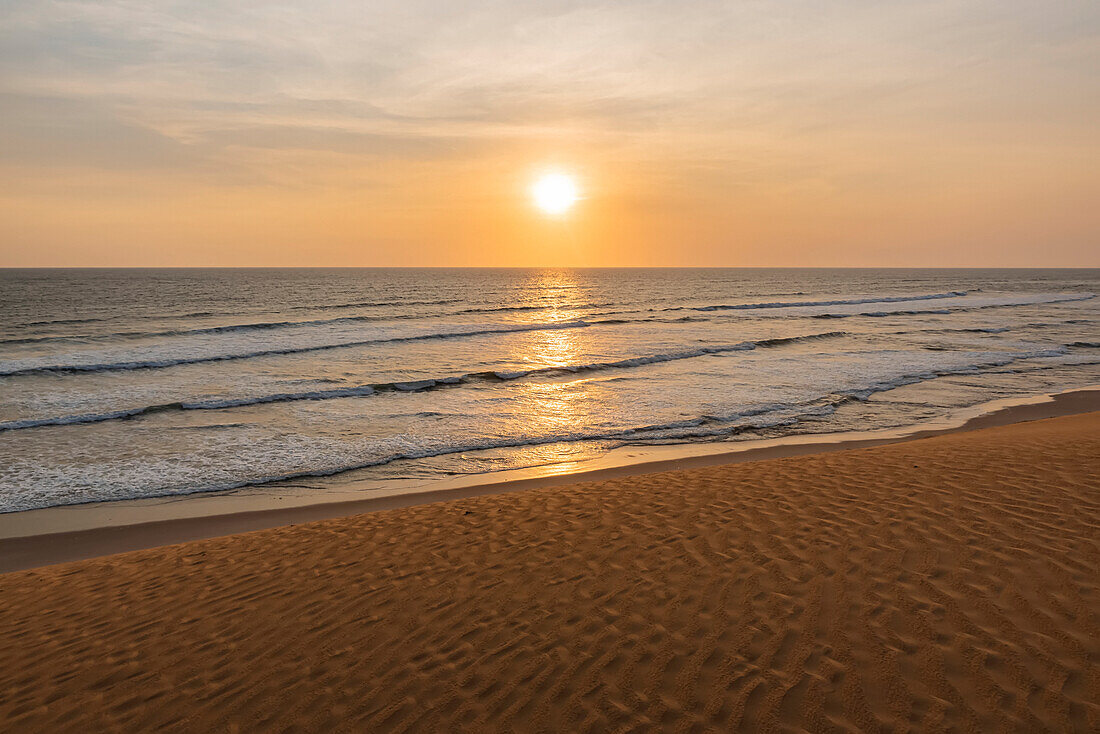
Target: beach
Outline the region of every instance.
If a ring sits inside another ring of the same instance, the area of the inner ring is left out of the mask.
[[[1100,192],[1099,3],[616,3],[213,3],[12,2],[0,15],[4,55],[0,213],[0,734],[253,734],[1055,732],[1100,732]]]
[[[1092,412],[846,450],[642,474],[422,504],[124,553],[0,575],[0,728],[11,731],[624,731],[837,730],[1090,731],[1100,726],[1100,413]]]

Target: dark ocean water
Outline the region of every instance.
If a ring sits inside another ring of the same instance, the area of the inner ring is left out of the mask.
[[[447,476],[583,460],[626,444],[716,441],[909,425],[999,397],[1028,396],[1100,382],[1100,270],[416,269],[0,270],[0,512],[105,500],[204,492],[273,482],[283,478],[355,472],[355,477],[398,478]]]

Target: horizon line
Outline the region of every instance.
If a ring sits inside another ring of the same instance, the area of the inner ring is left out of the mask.
[[[1016,265],[1012,266],[994,265],[929,266],[913,265],[809,265],[805,266],[733,265],[615,265],[593,266],[567,265],[444,265],[440,266],[420,265],[34,265],[18,266],[0,265],[0,271],[19,270],[505,270],[542,269],[599,270],[621,270],[625,269],[644,270],[716,270],[723,269],[760,270],[1100,270],[1100,265]]]

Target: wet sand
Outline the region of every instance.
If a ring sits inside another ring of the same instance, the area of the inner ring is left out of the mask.
[[[633,476],[411,506],[0,575],[0,731],[632,731],[831,730],[1096,731],[1100,716],[1100,413],[1089,413],[864,448]]]

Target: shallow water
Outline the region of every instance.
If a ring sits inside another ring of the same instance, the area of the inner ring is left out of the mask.
[[[297,477],[349,473],[382,479],[477,473],[590,458],[624,444],[715,441],[908,425],[988,400],[1042,393],[1100,383],[1100,270],[856,270],[678,269],[543,270],[321,269],[198,270],[0,270],[0,512],[105,500],[213,491]]]

